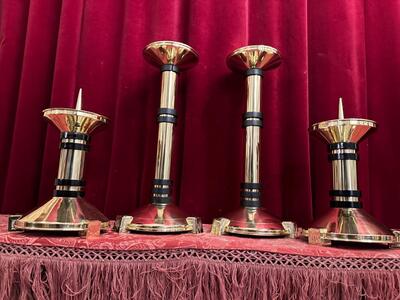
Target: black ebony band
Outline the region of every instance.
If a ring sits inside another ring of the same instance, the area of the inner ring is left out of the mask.
[[[160,123],[162,122],[167,123],[171,123],[176,124],[177,120],[178,119],[174,116],[170,115],[159,115],[157,118],[157,122]]]
[[[72,197],[70,198],[84,197],[85,193],[86,192],[81,191],[77,191],[59,190],[54,190],[53,196],[54,195],[56,197]]]
[[[154,194],[164,194],[169,195],[171,191],[170,187],[165,188],[161,188],[153,187],[152,192]]]
[[[61,144],[60,142],[60,148],[63,149],[77,150],[84,151],[88,151],[89,149],[89,145],[85,144],[76,143],[70,142],[64,143],[66,142],[62,142]]]
[[[159,108],[157,116],[162,115],[170,115],[176,117],[177,117],[177,111],[175,109],[167,108]]]
[[[55,181],[55,185],[70,186],[85,186],[85,182],[84,180],[80,180],[62,179],[56,179]]]
[[[332,190],[329,192],[330,196],[343,197],[360,197],[361,195],[361,191],[357,190]]]
[[[247,207],[254,208],[261,207],[261,203],[260,203],[259,199],[254,199],[250,200],[246,199],[242,199],[241,202],[241,206],[243,207]]]
[[[263,114],[261,112],[257,112],[251,111],[249,112],[245,112],[243,115],[243,127],[252,126],[264,127],[263,126],[263,121],[262,123],[263,118]]]
[[[153,179],[153,185],[167,185],[172,186],[173,182],[172,180],[168,179]]]
[[[258,112],[250,111],[249,112],[245,112],[243,115],[243,120],[251,118],[261,119],[261,120],[263,119],[263,115],[262,112]]]
[[[241,189],[261,189],[262,187],[261,183],[254,183],[244,182],[240,184]]]
[[[329,154],[328,158],[330,161],[339,160],[358,160],[358,155],[355,153],[332,153],[334,154]]]
[[[240,195],[242,198],[246,198],[259,199],[261,195],[260,191],[242,191],[241,190]]]
[[[171,71],[176,73],[179,74],[179,67],[173,64],[165,64],[161,66],[160,71],[162,72],[167,71]]]
[[[356,150],[357,148],[357,144],[355,143],[343,142],[339,142],[341,143],[337,143],[329,144],[328,147],[329,150],[349,149]]]
[[[258,68],[251,68],[247,70],[245,74],[246,76],[250,76],[255,75],[263,76],[263,72],[264,73],[262,69]]]
[[[330,207],[335,208],[362,208],[362,203],[358,201],[336,201],[332,200],[331,202],[330,200]]]
[[[167,204],[171,202],[171,197],[156,196],[152,196],[151,201],[152,204]]]
[[[169,197],[170,193],[171,193],[173,181],[168,179],[154,179],[153,182],[152,194],[153,193],[151,200],[151,204],[167,204],[171,202],[171,197]],[[158,186],[168,186],[166,187],[156,187]]]
[[[245,127],[252,126],[263,127],[263,124],[262,119],[245,119],[244,121],[243,119],[243,123],[242,126]]]
[[[244,207],[253,207],[251,208],[261,207],[261,203],[260,200],[261,194],[260,190],[261,188],[261,184],[259,183],[244,182],[240,184],[241,190],[240,194],[241,198],[241,205]]]
[[[70,139],[81,140],[88,141],[90,140],[90,136],[86,134],[82,133],[74,132],[62,132],[60,135],[60,139]]]

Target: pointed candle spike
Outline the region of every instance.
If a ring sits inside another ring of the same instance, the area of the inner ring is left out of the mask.
[[[80,88],[78,94],[76,105],[76,110],[82,110],[82,88]]]
[[[342,97],[339,97],[339,103],[338,114],[338,118],[340,119],[344,119],[344,115],[343,104]]]

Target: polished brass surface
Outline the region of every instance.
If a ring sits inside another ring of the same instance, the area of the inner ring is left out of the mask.
[[[152,233],[150,232],[167,233],[175,233],[192,232],[197,233],[198,231],[197,223],[193,222],[193,220],[188,218],[179,208],[172,204],[164,205],[158,205],[150,204],[134,213],[132,223],[127,226],[127,230],[134,232],[145,232]]]
[[[312,130],[317,132],[329,143],[347,142],[358,143],[371,129],[376,128],[376,122],[371,120],[351,118],[346,118],[344,119],[337,119],[325,121],[318,123],[312,125]]]
[[[296,238],[300,236],[298,230],[302,230],[299,228],[298,228],[296,223],[289,221],[283,221],[282,224],[283,228],[285,229],[288,234],[289,237],[292,238]]]
[[[259,183],[259,167],[260,139],[260,127],[252,126],[248,126],[246,129],[245,156],[245,172],[244,176],[245,178],[245,182],[250,182]],[[247,112],[261,112],[261,76],[248,76],[246,80],[247,84]]]
[[[197,64],[198,60],[198,55],[196,51],[191,47],[183,43],[178,42],[174,41],[157,41],[152,43],[151,43],[144,48],[143,52],[145,59],[154,65],[158,67],[167,64],[172,64],[178,66],[180,70],[185,70],[190,68]]]
[[[213,234],[218,235],[226,233],[250,236],[260,236],[264,237],[285,236],[290,233],[284,228],[279,220],[271,216],[261,208],[251,207],[243,207],[238,210],[227,217],[214,220],[212,230]],[[253,68],[265,70],[276,68],[280,63],[280,55],[278,50],[269,46],[259,45],[253,45],[240,48],[232,52],[227,58],[227,65],[233,70],[241,72],[245,72]],[[256,126],[247,126],[246,131],[244,173],[244,182],[257,184],[260,182],[259,173],[260,149],[260,127]],[[262,77],[258,75],[250,75],[246,77],[247,93],[247,100],[246,111],[260,113],[261,111],[261,81]],[[246,189],[246,192],[258,192],[258,189]]]
[[[189,217],[172,204],[168,203],[163,205],[151,204],[134,213],[132,222],[127,227],[128,231],[139,232],[156,232],[163,233],[198,232],[198,227],[202,225],[196,218]],[[180,71],[185,70],[195,65],[198,60],[198,55],[191,47],[182,43],[171,41],[157,41],[146,46],[143,53],[146,60],[158,67],[168,64],[174,65],[178,67]],[[170,179],[173,136],[173,124],[164,122],[159,123],[155,175],[155,179],[168,180]],[[175,109],[175,100],[177,73],[170,71],[163,71],[162,76],[161,87],[160,108]],[[155,188],[166,189],[169,185],[154,185]],[[164,194],[160,197],[168,197],[168,195]],[[160,114],[161,117],[166,115]]]
[[[211,230],[212,235],[221,235],[225,233],[250,236],[267,237],[282,237],[291,234],[295,235],[295,233],[289,230],[284,228],[282,223],[276,218],[270,215],[262,208],[250,208],[242,207],[242,208],[229,215],[225,218],[220,218],[214,219]]]
[[[344,112],[342,98],[339,98],[338,115],[338,119],[335,119],[316,123],[312,125],[312,130],[322,137],[330,144],[342,142],[347,142],[356,143],[360,142],[362,138],[366,137],[367,133],[372,129],[376,128],[376,122],[371,120],[366,119],[354,118],[344,118]]]
[[[102,230],[108,228],[108,219],[93,206],[88,203],[81,197],[55,197],[17,221],[15,225],[18,229],[38,231],[84,231],[88,228],[89,221],[100,221]],[[97,127],[107,122],[107,118],[101,115],[94,113],[77,109],[59,108],[47,109],[43,111],[45,117],[51,121],[61,132],[71,132],[89,134]],[[85,155],[85,151],[74,149],[60,149],[60,156],[58,174],[58,179],[71,180],[82,180]],[[57,185],[56,189],[62,191],[78,192],[83,190],[83,186],[63,185]],[[80,144],[84,145],[88,142],[84,140],[65,138],[61,142]],[[78,97],[77,108],[81,108],[82,102],[81,97]]]
[[[333,190],[358,190],[357,179],[357,162],[354,160],[336,160],[332,162],[332,166]],[[341,197],[335,196],[333,200],[340,201],[358,201],[358,197]],[[336,150],[331,152],[337,154],[346,153],[356,153],[355,149],[350,151]]]
[[[242,208],[229,215],[225,218],[229,220],[229,225],[225,227],[225,232],[228,233],[241,235],[258,236],[270,237],[279,236],[285,236],[289,234],[289,231],[285,230],[281,222],[276,218],[267,213],[263,208],[250,208],[242,207]]]
[[[67,108],[50,108],[43,111],[44,116],[48,119],[62,132],[75,132],[89,134],[96,128],[102,124],[107,123],[107,118],[104,116],[95,113],[82,110],[71,109]]]
[[[378,223],[374,218],[365,212],[365,210],[357,208],[331,208],[329,212],[324,216],[316,221],[312,226],[312,228],[325,228],[327,232],[322,232],[322,238],[326,240],[335,241],[370,243],[390,243],[394,242],[394,237],[392,232],[383,225]]]
[[[21,215],[9,215],[8,218],[8,231],[16,231],[19,230],[15,228],[15,222],[23,216]]]
[[[272,47],[263,45],[251,45],[249,46],[241,47],[232,52],[227,58],[227,65],[233,70],[242,71],[246,71],[251,68],[259,68],[265,70],[274,68],[280,65],[281,61],[280,54],[278,50]]]
[[[390,244],[394,242],[394,237],[392,232],[383,225],[378,223],[373,217],[368,214],[361,208],[330,208],[329,212],[324,216],[316,221],[311,227],[315,233],[315,229],[320,230],[321,240],[329,241],[371,243]],[[363,139],[372,129],[376,128],[376,124],[373,120],[350,118],[344,118],[342,99],[339,99],[339,118],[314,124],[311,129],[324,138],[329,144],[346,142],[347,143],[357,143]],[[358,191],[357,178],[357,160],[334,160],[332,163],[332,181],[333,190],[345,191],[347,190],[354,191]],[[332,200],[339,201],[359,202],[358,197],[342,196],[334,196]],[[331,151],[332,154],[356,154],[356,149],[341,149]],[[308,231],[304,231],[305,236],[309,235]]]
[[[393,242],[392,247],[394,247],[399,248],[400,246],[400,231],[396,229],[392,229],[392,230],[394,237],[394,244]]]
[[[106,230],[108,226],[108,219],[93,206],[83,199],[79,198],[53,197],[52,199],[42,206],[16,221],[15,226],[16,228],[24,230],[41,231],[82,231],[87,230],[88,222],[92,220],[98,220],[102,222],[101,227]]]
[[[218,236],[219,236],[224,234],[227,226],[229,225],[230,221],[229,219],[223,218],[215,218],[213,221],[211,229],[211,234]]]

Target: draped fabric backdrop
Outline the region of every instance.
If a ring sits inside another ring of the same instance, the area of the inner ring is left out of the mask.
[[[226,65],[226,56],[237,47],[252,44],[264,44],[279,48],[284,61],[278,69],[266,73],[263,82],[262,109],[264,113],[264,127],[262,131],[261,174],[263,185],[263,204],[276,216],[306,225],[329,208],[331,173],[325,142],[309,135],[308,129],[312,123],[337,117],[337,104],[339,95],[344,99],[345,116],[369,118],[377,121],[379,128],[360,145],[359,178],[364,207],[376,217],[391,227],[400,227],[398,213],[400,208],[399,159],[400,140],[397,136],[400,129],[400,1],[290,0],[172,1],[74,0],[0,0],[0,213],[23,213],[50,199],[58,165],[59,131],[43,119],[41,111],[49,107],[74,107],[78,86],[84,89],[84,109],[107,115],[111,122],[92,136],[91,150],[87,157],[85,176],[87,182],[86,199],[111,217],[130,213],[149,200],[155,162],[157,131],[156,117],[160,93],[160,72],[143,60],[142,51],[145,45],[155,40],[174,40],[186,43],[198,51],[201,60],[197,66],[180,75],[177,96],[178,123],[174,136],[172,175],[175,201],[191,215],[203,217],[205,223],[239,206],[239,186],[242,179],[244,149],[241,116],[245,109],[245,82],[243,77],[230,71]]]

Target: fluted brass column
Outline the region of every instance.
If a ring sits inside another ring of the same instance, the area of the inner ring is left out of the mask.
[[[344,242],[377,243],[391,244],[395,241],[394,236],[392,232],[382,224],[380,224],[362,208],[362,204],[359,200],[361,193],[358,189],[357,180],[357,167],[358,153],[357,155],[358,142],[369,133],[372,129],[376,128],[376,123],[372,120],[352,118],[344,118],[342,101],[340,98],[339,103],[339,118],[321,122],[312,125],[312,131],[323,137],[328,142],[329,158],[332,164],[332,185],[333,189],[329,193],[332,198],[330,202],[330,211],[322,217],[316,220],[309,230],[303,232],[307,236],[317,234],[320,236],[315,239],[324,242],[337,241]],[[309,240],[315,240],[312,236]]]
[[[60,156],[58,172],[58,176],[55,182],[55,187],[53,198],[45,204],[14,223],[16,228],[25,230],[46,231],[86,231],[89,221],[101,221],[101,228],[105,230],[108,226],[108,220],[102,213],[83,199],[85,182],[83,179],[83,173],[85,157],[86,153],[89,149],[90,133],[97,127],[106,123],[107,118],[101,115],[95,113],[82,110],[82,100],[80,91],[75,109],[63,108],[50,108],[43,111],[44,117],[51,121],[61,132],[60,141]]]
[[[157,121],[159,125],[157,145],[157,152],[155,174],[152,191],[151,204],[141,209],[134,213],[132,223],[127,226],[129,231],[150,232],[177,233],[182,232],[198,232],[201,228],[201,223],[198,218],[188,217],[175,206],[173,205],[171,197],[172,183],[170,176],[172,148],[173,134],[173,128],[177,121],[177,113],[175,109],[175,101],[176,83],[179,72],[188,69],[197,63],[198,59],[197,53],[189,46],[182,43],[170,41],[160,41],[149,44],[144,50],[144,56],[150,63],[160,68],[162,75],[160,107],[157,116]]]
[[[261,197],[261,185],[259,175],[260,153],[260,130],[262,127],[263,115],[261,111],[261,82],[264,70],[268,70],[277,67],[280,63],[280,56],[278,50],[269,46],[259,45],[253,45],[240,48],[231,53],[227,59],[227,64],[232,70],[240,72],[246,76],[247,92],[247,106],[246,111],[243,116],[243,126],[246,131],[244,177],[244,181],[241,185],[241,204],[242,208],[226,217],[214,220],[212,231],[216,234],[228,233],[253,236],[283,236],[288,234],[288,231],[284,229],[280,221],[270,215],[261,208],[260,195]]]

